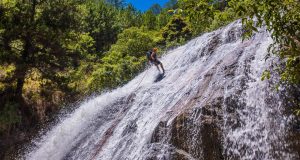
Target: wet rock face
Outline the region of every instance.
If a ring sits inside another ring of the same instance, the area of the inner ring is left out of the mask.
[[[203,149],[203,155],[204,159],[213,159],[211,160],[223,159],[223,155],[222,154],[223,150],[222,141],[222,132],[220,124],[222,124],[222,116],[221,118],[222,113],[222,109],[221,108],[223,103],[223,99],[224,98],[220,97],[216,99],[209,105],[207,105],[203,107],[201,125],[200,131],[203,131],[200,134],[202,142]]]
[[[169,126],[167,126],[167,122],[160,122],[156,128],[152,136],[151,143],[162,143],[167,144],[175,148],[175,152],[173,151],[171,155],[173,160],[198,159],[210,159],[215,160],[220,159],[224,159],[222,154],[223,150],[222,145],[222,131],[220,125],[222,120],[221,113],[221,108],[223,101],[222,96],[213,100],[212,102],[207,104],[202,107],[196,107],[189,111],[182,113],[175,118]],[[153,154],[157,158],[157,154]]]
[[[57,126],[51,133],[45,137],[38,147],[29,154],[30,159],[46,159],[52,155],[52,159],[70,159],[147,160],[192,160],[253,159],[265,160],[274,159],[299,159],[299,127],[290,127],[291,118],[281,110],[288,105],[272,88],[277,81],[267,80],[261,81],[262,72],[269,67],[270,59],[265,60],[268,46],[272,43],[268,33],[264,31],[259,32],[249,40],[241,41],[242,26],[240,22],[235,22],[224,28],[204,35],[179,48],[172,51],[161,60],[169,71],[161,81],[153,83],[150,76],[158,74],[156,68],[149,69],[123,88],[102,95],[79,108],[74,115]],[[299,94],[293,94],[296,100]],[[139,82],[141,87],[136,88]],[[142,79],[147,74],[148,78]],[[299,89],[294,92],[299,93]]]
[[[298,139],[295,132],[290,132],[293,134],[285,135],[285,130],[279,127],[284,124],[288,126],[283,118],[279,116],[281,112],[279,108],[289,104],[282,102],[279,107],[280,96],[273,92],[272,87],[276,80],[271,80],[264,82],[260,81],[261,69],[257,69],[258,65],[263,57],[256,56],[261,52],[258,48],[262,45],[260,41],[251,47],[250,42],[239,46],[223,59],[215,62],[215,66],[207,70],[203,73],[202,80],[197,87],[198,91],[196,95],[186,98],[187,103],[180,107],[180,111],[160,121],[153,132],[151,140],[148,144],[163,144],[167,145],[169,149],[169,157],[165,159],[173,159],[177,160],[186,159],[208,160],[233,159],[243,159],[243,157],[250,157],[250,159],[274,159],[274,157],[283,158],[285,157],[296,158],[289,153],[296,153],[300,151],[298,143],[290,142]],[[208,46],[198,51],[200,56],[213,56],[222,43],[230,43],[238,40],[242,32],[234,27],[226,32],[226,38],[222,41],[219,34],[212,34]],[[162,153],[152,152],[152,159],[163,159],[158,156]],[[283,146],[287,143],[291,143],[290,149],[285,149]],[[196,61],[193,58],[192,62]]]
[[[286,86],[285,90],[281,91],[280,94],[283,100],[283,101],[286,105],[287,106],[285,111],[283,113],[287,115],[294,114],[290,112],[296,109],[299,109],[300,99],[300,87],[299,85],[297,86]],[[300,158],[300,116],[294,116],[290,118],[292,119],[289,125],[292,127],[288,130],[287,141],[291,142],[291,143],[286,149],[290,151],[296,153]]]

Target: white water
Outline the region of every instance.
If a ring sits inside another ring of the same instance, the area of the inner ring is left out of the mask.
[[[268,82],[260,80],[261,74],[268,67],[269,59],[266,64],[264,58],[267,52],[267,47],[273,42],[267,33],[262,31],[249,40],[241,42],[241,22],[235,22],[222,29],[203,35],[176,49],[170,51],[161,58],[166,70],[166,77],[159,82],[153,83],[158,70],[154,67],[145,71],[123,87],[101,95],[84,103],[73,113],[64,118],[39,139],[34,142],[34,147],[30,148],[24,158],[29,160],[94,159],[106,160],[143,159],[151,154],[150,150],[154,147],[150,142],[153,132],[160,121],[167,119],[167,125],[171,125],[172,120],[183,111],[192,98],[198,94],[199,88],[204,88],[201,99],[198,103],[191,107],[200,107],[205,104],[206,100],[218,96],[225,98],[223,106],[223,123],[219,124],[222,128],[223,133],[224,149],[223,154],[230,158],[243,159],[291,159],[294,155],[285,150],[285,120],[280,113],[281,107],[277,94],[271,90]],[[170,144],[162,142],[159,154],[155,155],[155,159],[170,159],[168,151]],[[225,66],[236,65],[233,76],[226,76],[223,71]],[[226,98],[235,98],[237,106],[232,112],[227,110],[232,103],[226,102]],[[180,153],[185,154],[188,159],[197,159],[185,151],[178,149]],[[270,96],[275,103],[271,103],[267,100]],[[206,82],[207,75],[212,75],[210,80]],[[162,139],[167,139],[169,135],[162,135]],[[273,145],[282,145],[279,149]],[[194,141],[191,145],[198,145]],[[279,139],[283,142],[278,143]]]

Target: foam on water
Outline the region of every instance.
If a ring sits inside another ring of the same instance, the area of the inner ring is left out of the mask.
[[[128,159],[132,160],[143,159],[148,154],[149,142],[156,127],[164,117],[172,112],[168,125],[180,111],[180,107],[188,103],[191,98],[195,96],[205,77],[214,68],[227,60],[237,59],[237,67],[234,78],[229,79],[222,75],[215,76],[214,83],[209,83],[208,88],[209,92],[203,93],[203,97],[209,98],[215,87],[224,85],[224,99],[238,96],[237,100],[240,105],[234,114],[228,112],[226,107],[230,104],[224,102],[224,124],[220,124],[223,130],[224,148],[224,155],[241,159],[272,159],[280,153],[274,153],[272,148],[276,141],[284,138],[285,129],[282,121],[276,116],[272,116],[280,113],[280,103],[269,104],[267,98],[271,96],[276,100],[277,95],[269,90],[267,81],[260,81],[261,74],[269,65],[263,60],[267,52],[267,47],[273,42],[268,33],[262,30],[251,39],[241,42],[241,36],[242,28],[241,23],[237,21],[217,31],[205,34],[192,40],[185,45],[167,52],[161,59],[166,69],[165,77],[161,81],[154,83],[157,72],[156,66],[146,70],[124,86],[99,96],[84,103],[70,115],[54,126],[43,136],[34,142],[34,147],[28,150],[25,159],[34,160],[84,159],[89,160],[93,159],[110,160]],[[167,149],[160,148],[162,153],[156,159],[168,159],[168,144],[163,144]],[[289,154],[282,150],[281,154],[288,158]],[[194,159],[182,150],[177,151]],[[205,102],[200,102],[196,105],[200,106]],[[245,85],[240,85],[244,80]]]

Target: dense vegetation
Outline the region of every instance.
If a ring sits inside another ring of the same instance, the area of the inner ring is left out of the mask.
[[[0,137],[8,136],[15,130],[25,130],[37,124],[45,122],[51,113],[58,110],[64,102],[73,102],[85,96],[96,92],[100,92],[114,88],[127,82],[143,69],[146,63],[145,52],[158,45],[161,53],[169,47],[181,45],[191,38],[208,31],[214,30],[231,22],[241,17],[245,27],[245,36],[249,36],[261,26],[266,25],[268,30],[271,31],[275,41],[272,51],[284,59],[284,64],[278,68],[283,81],[287,81],[296,84],[300,84],[300,5],[299,0],[202,0],[171,0],[163,7],[155,3],[148,11],[142,12],[120,0],[0,0]],[[255,22],[252,17],[256,17]]]
[[[286,59],[285,67],[280,69],[281,76],[283,81],[289,81],[298,84],[300,83],[300,11],[300,5],[299,0],[272,0],[274,1],[260,0],[245,1],[239,0],[231,0],[230,3],[238,14],[242,16],[245,27],[248,29],[247,36],[251,36],[253,31],[257,31],[256,27],[266,26],[268,30],[272,32],[272,37],[275,42],[272,47],[273,53],[278,54],[282,58]],[[252,18],[252,17],[256,17],[256,21]]]

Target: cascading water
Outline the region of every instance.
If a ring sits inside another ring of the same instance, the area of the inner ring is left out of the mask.
[[[265,61],[268,46],[273,42],[268,33],[262,30],[254,35],[250,40],[241,41],[242,26],[239,20],[219,30],[202,35],[183,46],[168,52],[161,60],[166,68],[165,78],[158,82],[154,82],[158,72],[155,67],[146,70],[126,85],[122,87],[101,95],[84,103],[72,113],[64,118],[39,139],[33,142],[33,146],[25,154],[24,159],[35,160],[57,160],[61,159],[104,160],[167,159],[297,159],[297,155],[288,149],[287,134],[287,117],[281,114],[282,106],[276,91],[272,89],[271,80],[260,81],[263,72],[275,58],[270,58]]]

